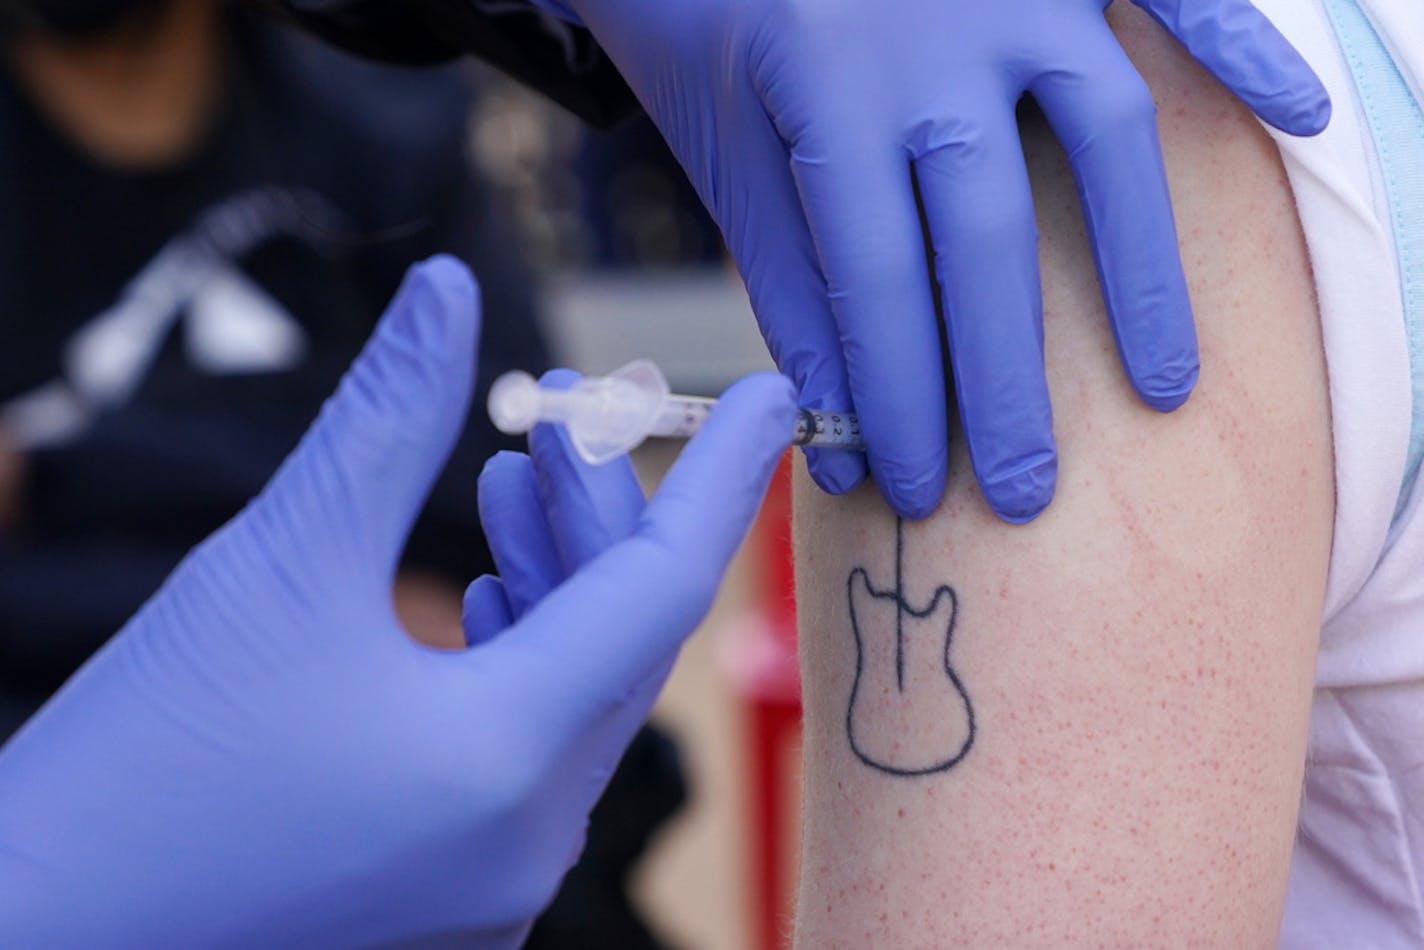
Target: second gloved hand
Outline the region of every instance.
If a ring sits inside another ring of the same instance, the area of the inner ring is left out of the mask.
[[[1121,360],[1142,401],[1164,412],[1186,401],[1198,374],[1196,342],[1149,92],[1104,20],[1104,0],[533,0],[591,28],[662,132],[718,223],[742,274],[773,357],[812,408],[856,409],[869,445],[869,468],[891,506],[902,515],[921,518],[939,503],[947,471],[945,389],[933,298],[912,175],[917,179],[942,294],[959,408],[974,469],[990,506],[1007,521],[1028,521],[1052,499],[1057,464],[1044,362],[1034,216],[1014,105],[1027,92],[1041,105],[1073,165]],[[1264,120],[1299,135],[1319,132],[1329,115],[1328,97],[1308,66],[1248,0],[1136,0]],[[848,454],[808,453],[813,477],[827,490],[844,491],[864,476],[864,462]]]
[[[481,478],[481,512],[503,578],[473,583],[466,599],[467,652],[443,652],[417,645],[399,629],[390,589],[404,538],[461,427],[472,384],[479,304],[467,270],[447,258],[414,269],[375,335],[311,430],[257,500],[191,554],[140,612],[0,753],[0,941],[21,946],[350,946],[449,937],[466,947],[515,947],[580,850],[586,816],[649,707],[681,642],[703,616],[788,440],[795,414],[787,380],[766,374],[733,386],[647,505],[626,462],[592,470],[573,457],[558,432],[536,431],[532,456],[500,455]]]

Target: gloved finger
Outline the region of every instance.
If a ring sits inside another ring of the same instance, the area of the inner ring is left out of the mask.
[[[759,374],[730,387],[698,435],[692,439],[648,504],[634,534],[597,557],[526,615],[510,633],[481,648],[479,661],[524,677],[542,729],[567,737],[585,728],[611,705],[629,702],[629,694],[670,658],[706,613],[723,573],[752,521],[780,455],[789,443],[796,416],[789,381],[774,374]]]
[[[630,535],[644,507],[644,497],[630,459],[625,455],[601,465],[591,465],[578,456],[563,425],[540,424],[528,436],[539,496],[566,577],[611,545]],[[539,384],[547,388],[569,389],[580,377],[572,370],[555,370],[545,374]]]
[[[393,575],[406,535],[462,428],[471,394],[480,316],[478,289],[468,269],[453,257],[437,256],[412,267],[373,335],[309,431],[259,497],[247,517],[269,550],[293,552],[287,562],[323,577],[302,579],[316,586],[336,577],[349,586],[353,578],[388,580]],[[316,548],[338,556],[312,560],[299,553]]]
[[[742,136],[739,148],[729,156],[739,165],[718,178],[728,185],[717,194],[713,211],[746,286],[756,318],[776,366],[795,383],[802,407],[845,413],[855,411],[841,338],[790,166],[789,154],[771,121],[748,94],[752,106],[735,119]],[[819,487],[832,494],[845,493],[862,482],[868,471],[863,453],[806,449],[805,454],[809,473]]]
[[[531,459],[521,453],[502,451],[486,462],[478,480],[478,508],[488,544],[501,578],[513,616],[517,620],[566,577],[542,504]]]
[[[1307,136],[1317,134],[1328,125],[1332,105],[1325,88],[1308,64],[1278,30],[1249,0],[1133,0],[1167,30],[1208,70],[1230,89],[1264,121],[1289,134]]]
[[[792,145],[793,168],[839,326],[855,408],[866,440],[871,473],[890,506],[903,517],[922,518],[934,510],[943,493],[947,471],[947,433],[943,372],[932,292],[908,157],[900,147],[849,126],[843,115],[815,134],[807,133]]]
[[[488,641],[499,635],[513,623],[514,617],[502,583],[499,578],[489,575],[481,575],[467,587],[463,600],[462,621],[466,645],[472,647]]]
[[[1071,161],[1109,318],[1126,373],[1144,403],[1160,411],[1171,411],[1186,401],[1197,379],[1200,363],[1187,285],[1182,267],[1151,93],[1105,24],[1093,44],[1087,35],[1073,54],[1075,64],[1043,74],[1030,87]]]
[[[987,111],[981,101],[972,121],[946,125],[916,161],[916,171],[935,252],[936,272],[942,294],[959,411],[974,470],[988,504],[1002,519],[1019,524],[1033,518],[1051,501],[1056,481],[1056,453],[1043,353],[1042,304],[1038,270],[1037,237],[1031,192],[1011,101],[1003,101]]]

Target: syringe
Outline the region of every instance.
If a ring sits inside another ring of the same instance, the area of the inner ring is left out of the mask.
[[[637,360],[604,377],[586,377],[568,390],[543,388],[530,374],[512,370],[495,380],[488,399],[488,412],[497,429],[507,434],[524,434],[541,421],[563,423],[578,454],[590,464],[602,464],[633,449],[650,436],[688,438],[700,428],[717,402],[711,398],[672,394],[661,370],[649,360]],[[789,444],[864,452],[865,445],[855,414],[802,408],[798,413],[793,432],[788,434]]]

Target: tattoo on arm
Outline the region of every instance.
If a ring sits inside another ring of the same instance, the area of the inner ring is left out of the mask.
[[[897,517],[894,589],[876,588],[864,566],[853,568],[847,579],[848,610],[856,647],[856,666],[846,718],[846,730],[851,750],[865,765],[885,773],[901,776],[917,776],[947,771],[961,761],[973,745],[976,727],[973,709],[966,690],[950,663],[950,650],[958,609],[958,597],[949,585],[939,585],[923,609],[914,607],[907,592],[904,574],[904,524]]]

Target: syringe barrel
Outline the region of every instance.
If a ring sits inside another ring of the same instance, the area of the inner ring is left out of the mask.
[[[798,413],[793,441],[793,445],[852,450],[864,450],[865,444],[856,414],[802,408]]]
[[[671,395],[664,398],[648,434],[652,436],[688,438],[699,430],[716,404],[716,399],[693,396]]]
[[[810,409],[799,409],[791,439],[793,445],[857,451],[864,451],[865,445],[856,414]],[[653,436],[689,438],[701,427],[716,404],[716,400],[700,397],[673,395],[665,398],[648,434]]]
[[[576,397],[571,390],[556,390],[541,387],[539,391],[540,400],[539,407],[539,422],[550,422],[568,423],[584,408],[580,397]]]
[[[580,456],[591,463],[603,462],[631,450],[649,436],[691,438],[702,426],[718,402],[711,398],[670,394],[656,367],[640,360],[607,377],[584,378],[568,390],[542,388],[530,374],[512,370],[495,381],[488,402],[490,416],[499,430],[508,434],[526,433],[540,421],[565,425]],[[861,451],[866,447],[855,414],[817,409],[800,409],[789,439],[795,445]]]

